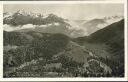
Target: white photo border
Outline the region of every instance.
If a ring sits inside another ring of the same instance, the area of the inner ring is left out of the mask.
[[[128,51],[127,45],[128,47],[127,40],[128,31],[127,26],[128,26],[127,21],[128,21],[127,18],[128,13],[127,12],[127,0],[112,0],[100,1],[102,0],[98,1],[94,1],[95,0],[91,1],[0,1],[0,34],[1,32],[0,37],[0,81],[127,81],[128,79],[128,56],[127,56],[128,54],[127,49]],[[6,4],[85,4],[88,3],[94,4],[99,3],[104,3],[102,4],[107,3],[114,4],[118,3],[116,4],[120,3],[124,4],[124,11],[125,27],[125,32],[124,34],[125,40],[124,44],[125,42],[125,77],[118,78],[114,77],[110,77],[104,78],[106,77],[98,78],[100,77],[94,78],[78,78],[80,77],[76,78],[29,78],[31,77],[27,78],[3,78],[3,5]]]

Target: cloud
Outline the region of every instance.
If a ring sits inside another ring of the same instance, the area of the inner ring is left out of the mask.
[[[5,31],[11,31],[23,29],[32,28],[34,29],[36,26],[31,24],[27,24],[22,26],[18,25],[20,26],[15,26],[4,24],[3,26]]]

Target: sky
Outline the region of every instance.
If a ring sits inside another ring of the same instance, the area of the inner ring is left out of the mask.
[[[22,11],[28,12],[39,13],[48,14],[52,13],[57,15],[58,16],[62,17],[66,19],[79,20],[86,20],[96,18],[104,17],[106,16],[121,15],[123,16],[124,13],[123,4],[119,3],[118,4],[112,3],[113,4],[107,3],[99,3],[93,4],[89,3],[85,3],[83,4],[8,4],[4,5],[4,12],[15,12],[19,10],[24,10]]]

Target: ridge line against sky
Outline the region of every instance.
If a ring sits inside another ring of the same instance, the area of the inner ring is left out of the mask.
[[[108,4],[110,3],[103,4],[99,3],[95,4],[91,4],[87,3],[89,4],[5,4],[3,8],[4,8],[4,12],[15,12],[19,10],[24,10],[26,12],[40,13],[44,14],[48,14],[52,13],[57,15],[58,16],[62,17],[66,19],[79,20],[86,20],[95,18],[99,18],[109,16],[113,16],[118,15],[123,16],[124,12],[124,5],[120,3],[118,4]]]

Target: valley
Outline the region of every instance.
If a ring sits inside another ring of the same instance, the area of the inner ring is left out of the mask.
[[[3,54],[4,58],[3,59],[4,74],[3,78],[20,77],[124,77],[124,20],[123,18],[119,16],[115,16],[108,18],[107,17],[103,19],[83,20],[70,20],[64,19],[53,14],[50,14],[46,17],[40,14],[28,14],[18,11],[15,13],[10,15],[6,15],[4,18],[4,28],[3,35],[4,44],[3,42],[4,47]],[[108,24],[108,19],[109,19],[110,22],[110,19],[114,20],[114,21]]]

